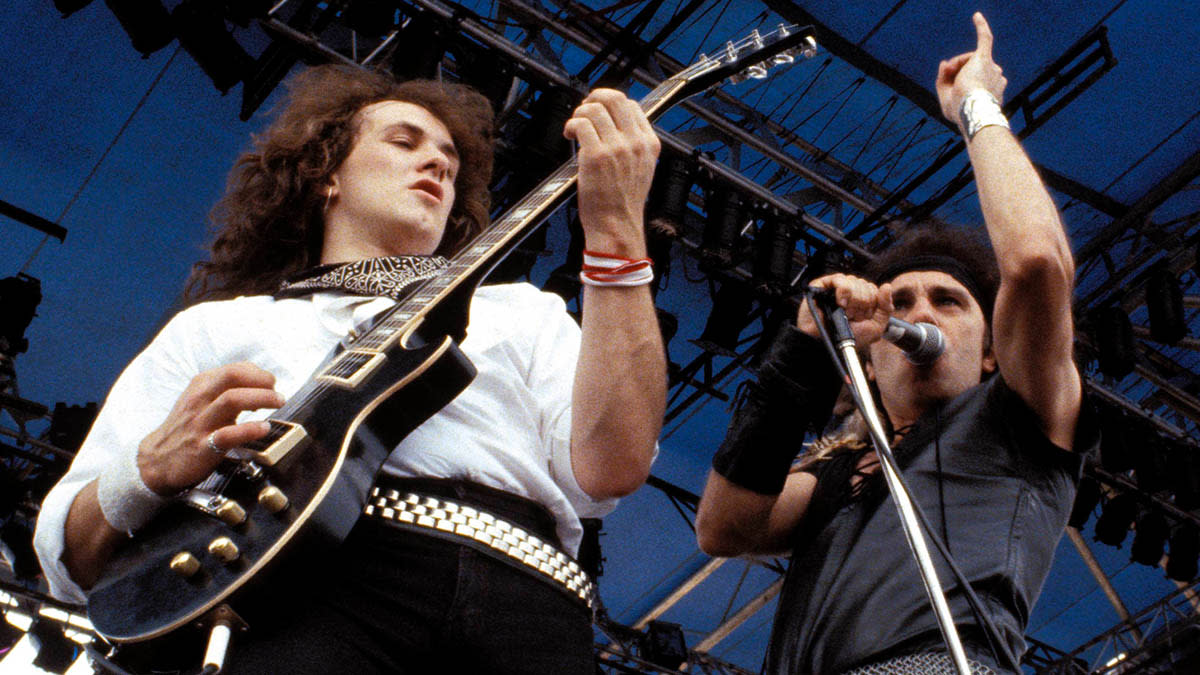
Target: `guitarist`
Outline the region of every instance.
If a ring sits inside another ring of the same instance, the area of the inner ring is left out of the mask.
[[[148,522],[172,496],[206,478],[230,450],[266,435],[265,414],[294,394],[337,343],[394,302],[408,284],[432,276],[488,223],[492,114],[488,100],[465,86],[425,81],[396,82],[385,75],[339,66],[320,66],[297,75],[277,119],[235,164],[225,196],[213,214],[218,228],[209,261],[197,264],[187,290],[194,303],[174,318],[120,376],[70,470],[44,500],[35,541],[53,595],[82,603],[118,544]],[[518,527],[567,554],[575,555],[582,535],[579,518],[605,515],[647,477],[665,404],[664,352],[648,287],[651,278],[641,218],[660,144],[640,107],[618,92],[600,89],[586,97],[562,132],[579,146],[578,204],[586,241],[582,329],[573,322],[560,299],[525,284],[486,286],[474,292],[463,349],[479,372],[472,384],[389,453],[375,486],[463,505]],[[252,621],[248,639],[232,648],[229,672],[401,672],[592,673],[592,635],[587,600],[545,575],[484,546],[374,516],[364,515],[334,554],[329,573],[278,592],[268,621]]]

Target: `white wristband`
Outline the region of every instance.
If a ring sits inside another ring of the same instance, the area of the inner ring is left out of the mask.
[[[154,492],[143,481],[136,460],[137,455],[136,450],[133,454],[123,453],[102,472],[97,481],[97,497],[102,514],[106,521],[115,528],[130,535],[148,522],[170,499]]]
[[[983,128],[989,126],[1003,126],[1006,130],[1010,128],[1009,123],[1003,112],[999,103],[993,95],[985,89],[979,88],[972,90],[965,95],[960,106],[960,120],[963,131],[969,142]]]

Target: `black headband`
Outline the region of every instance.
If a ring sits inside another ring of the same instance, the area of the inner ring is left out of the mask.
[[[985,317],[989,322],[994,297],[984,294],[983,289],[975,274],[958,260],[949,256],[933,254],[925,254],[898,260],[875,275],[874,283],[883,284],[906,272],[931,270],[944,272],[960,282],[976,300],[984,311]]]

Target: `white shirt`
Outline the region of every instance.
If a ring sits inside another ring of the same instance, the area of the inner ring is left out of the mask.
[[[390,455],[381,470],[396,476],[462,478],[529,498],[545,506],[556,518],[558,536],[570,553],[577,552],[582,533],[579,517],[602,517],[614,508],[617,500],[594,500],[579,487],[572,470],[570,453],[571,399],[581,334],[559,297],[523,283],[480,287],[471,302],[467,337],[460,346],[479,372],[473,381],[456,399],[411,433]],[[117,380],[69,471],[46,496],[38,521],[34,542],[53,596],[69,601],[85,602],[85,594],[71,579],[61,559],[66,516],[75,496],[111,462],[131,459],[144,437],[161,424],[190,380],[201,372],[239,361],[251,362],[276,376],[276,389],[287,397],[297,391],[349,331],[395,303],[391,300],[320,293],[303,298],[278,300],[265,295],[194,305],[174,317]],[[266,416],[267,410],[243,414],[240,420]]]

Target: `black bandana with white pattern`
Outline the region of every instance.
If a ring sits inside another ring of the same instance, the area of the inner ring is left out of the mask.
[[[422,256],[414,255],[372,258],[346,263],[333,263],[312,268],[289,278],[273,296],[277,298],[294,298],[321,291],[338,290],[353,295],[390,297],[399,301],[421,281],[436,276],[450,264],[447,258],[440,256]]]

